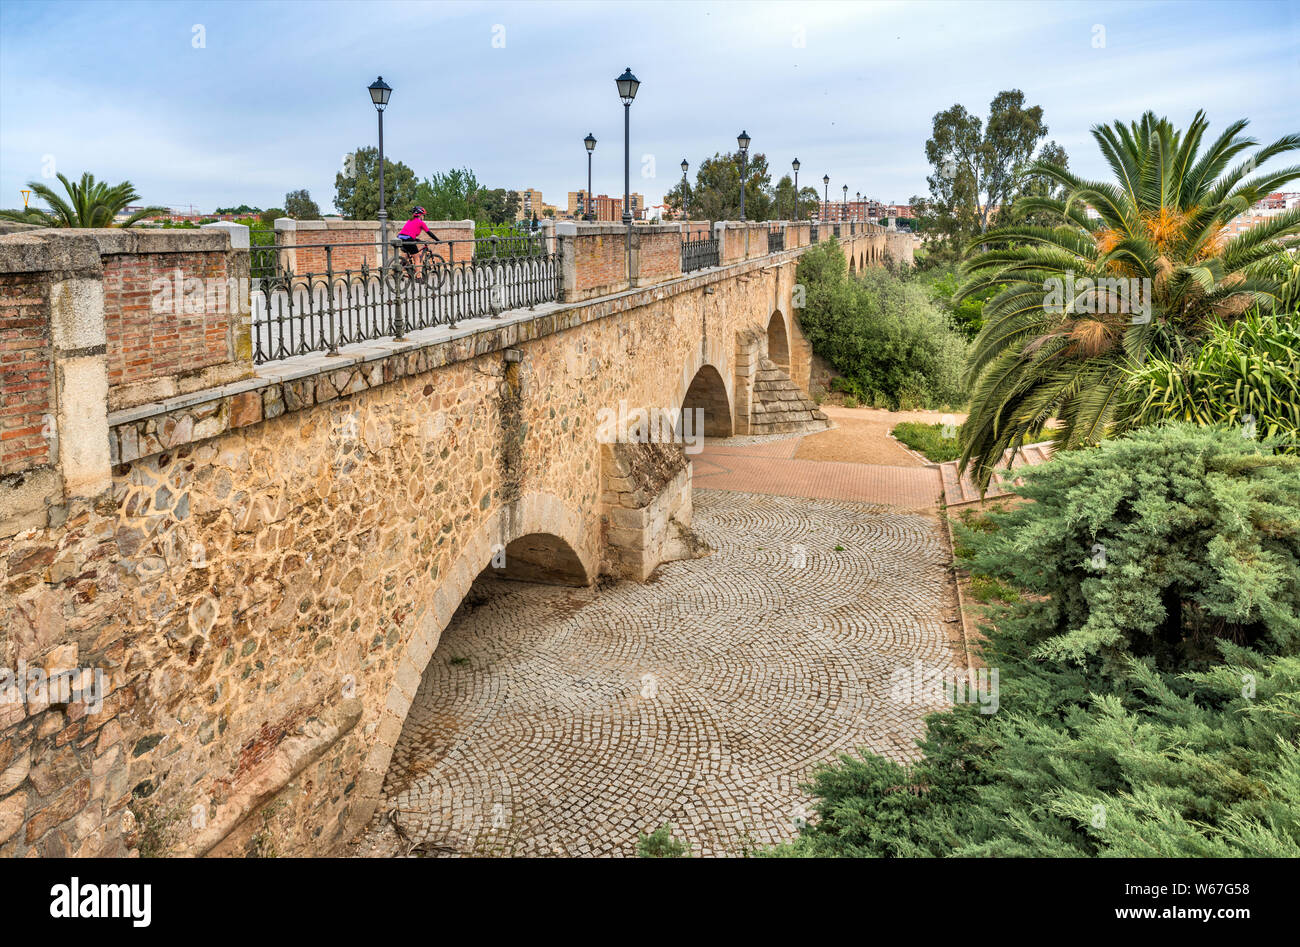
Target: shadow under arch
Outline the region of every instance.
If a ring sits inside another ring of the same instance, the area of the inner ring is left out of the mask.
[[[768,358],[779,367],[788,374],[790,368],[789,337],[782,312],[778,310],[772,314],[767,327],[767,344]]]
[[[701,428],[693,416],[689,422],[683,418],[688,411],[701,411],[703,416],[702,433],[707,437],[730,437],[733,430],[732,413],[730,401],[723,378],[715,367],[705,362],[696,372],[683,398],[679,425],[691,425],[690,429],[698,435]]]
[[[348,807],[344,830],[346,838],[354,835],[369,822],[377,806],[397,742],[424,673],[448,624],[476,579],[504,555],[504,564],[509,568],[512,555],[518,557],[513,574],[502,568],[500,577],[562,585],[591,585],[599,572],[599,528],[581,510],[548,493],[534,493],[492,513],[464,545],[459,556],[441,578],[422,619],[406,641],[389,682],[373,735],[365,738],[368,747],[357,782],[356,794]]]

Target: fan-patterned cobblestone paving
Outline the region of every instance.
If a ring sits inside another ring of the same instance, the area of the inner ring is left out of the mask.
[[[716,551],[701,559],[665,564],[648,584],[620,582],[588,590],[482,580],[448,627],[424,676],[392,760],[378,814],[355,850],[360,855],[392,856],[411,849],[432,855],[634,855],[637,835],[670,821],[695,855],[728,855],[794,838],[797,821],[810,815],[809,798],[798,788],[816,764],[863,745],[899,761],[915,757],[924,714],[938,707],[890,700],[891,676],[899,667],[948,665],[955,658],[949,644],[952,613],[943,527],[931,516],[904,509],[833,500],[696,490],[694,527]],[[387,817],[393,809],[407,839],[401,839]]]

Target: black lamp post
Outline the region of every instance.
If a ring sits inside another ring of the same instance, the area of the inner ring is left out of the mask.
[[[847,220],[847,184],[842,186],[843,195],[841,220]]]
[[[752,138],[743,129],[737,139],[742,161],[740,181],[740,219],[743,223],[746,219],[745,210],[745,178],[747,170],[747,151]]]
[[[861,211],[861,205],[862,197],[861,192],[857,192],[855,199],[855,210],[854,215],[855,221],[858,217],[858,215]]]
[[[639,88],[639,82],[628,67],[616,80],[618,93],[625,107],[625,192],[623,216],[623,222],[626,228],[626,247],[628,274],[630,280],[632,217],[630,199],[630,106]]]
[[[379,208],[378,215],[381,226],[381,259],[383,267],[387,265],[388,251],[387,228],[387,216],[385,200],[384,175],[383,114],[390,97],[392,89],[383,80],[381,76],[368,87],[372,102],[376,107],[378,115],[379,175]]]
[[[823,177],[824,187],[824,196],[825,212],[822,216],[829,219],[830,215],[829,201],[828,196],[829,175],[828,174]]]
[[[794,188],[795,192],[794,213],[794,219],[796,223],[799,219],[799,198],[798,175],[800,163],[796,157],[792,162],[792,168],[794,172]]]
[[[584,219],[589,221],[592,219],[591,204],[592,172],[592,154],[597,141],[590,132],[584,140],[585,147],[588,154],[588,186],[586,195]]]
[[[686,201],[687,199],[687,174],[689,165],[686,159],[683,159],[680,166],[682,171],[682,220],[687,219]]]

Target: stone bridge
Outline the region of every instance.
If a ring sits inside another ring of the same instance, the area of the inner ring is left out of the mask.
[[[356,346],[253,367],[247,299],[157,310],[155,283],[175,275],[234,286],[248,274],[249,254],[223,232],[31,230],[0,236],[0,372],[4,383],[0,457],[0,742],[0,855],[238,854],[253,837],[270,832],[280,853],[329,853],[368,821],[421,674],[462,597],[484,568],[527,580],[585,585],[605,574],[643,579],[662,561],[691,554],[691,467],[680,446],[613,442],[600,428],[622,412],[700,410],[709,436],[818,422],[796,393],[808,385],[811,356],[792,309],[796,262],[811,238],[808,223],[783,223],[786,250],[766,252],[766,224],[719,224],[720,266],[682,274],[679,225],[638,226],[630,267],[622,227],[578,224],[552,230],[563,264],[561,301]],[[908,236],[847,224],[840,240],[855,269],[912,254]]]

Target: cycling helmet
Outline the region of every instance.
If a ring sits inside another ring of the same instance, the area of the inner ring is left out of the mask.
[[[427,212],[424,207],[420,206],[416,206],[412,212],[412,216],[421,215],[425,215]]]

